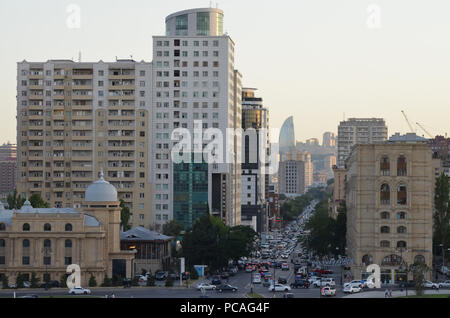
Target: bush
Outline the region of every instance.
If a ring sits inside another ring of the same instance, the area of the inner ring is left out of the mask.
[[[155,277],[151,275],[150,275],[147,280],[147,286],[151,287],[156,285],[155,282]]]
[[[8,279],[7,275],[3,274],[4,275],[1,275],[2,288],[5,289],[9,289]]]
[[[174,283],[172,279],[170,278],[169,278],[166,280],[165,287],[173,287]]]
[[[113,284],[112,283],[111,277],[110,279],[107,275],[105,275],[104,280],[101,286],[102,287],[112,287]]]
[[[61,276],[60,283],[60,287],[63,288],[67,288],[67,279],[69,276],[69,274],[64,274]]]
[[[24,278],[22,273],[21,275],[20,271],[16,278],[16,288],[24,288]]]
[[[139,286],[139,278],[138,276],[134,276],[131,282],[131,285],[137,287],[135,286]]]
[[[189,275],[190,279],[195,280],[199,279],[199,276],[197,270],[193,267],[192,267],[189,273]]]
[[[97,282],[96,279],[92,273],[89,280],[89,287],[95,287],[97,286]]]
[[[40,279],[36,277],[36,273],[34,272],[32,272],[32,274],[30,284],[30,288],[38,288],[39,286]],[[63,287],[62,285],[61,287]]]

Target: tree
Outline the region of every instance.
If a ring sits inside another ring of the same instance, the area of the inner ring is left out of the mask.
[[[17,189],[14,189],[14,190],[13,194],[8,195],[7,200],[8,205],[9,209],[17,209],[17,210],[21,209],[21,208],[26,200],[17,194]]]
[[[416,295],[421,297],[424,293],[424,289],[425,289],[424,285],[425,275],[429,270],[428,266],[424,263],[420,262],[417,262],[413,264],[412,269],[415,285]]]
[[[165,285],[165,287],[173,287],[174,283],[173,279],[170,277],[169,276],[166,280]]]
[[[30,288],[38,288],[39,286],[40,278],[37,277],[35,272],[33,272],[31,273]]]
[[[113,285],[112,282],[111,278],[110,278],[106,275],[105,274],[104,280],[101,286],[102,287],[111,287]]]
[[[190,279],[195,280],[199,279],[199,276],[197,270],[193,267],[195,266],[191,266],[190,270],[189,271],[189,277]]]
[[[19,273],[16,277],[16,288],[24,288],[24,278],[23,273],[22,275],[19,271]]]
[[[175,220],[171,220],[171,221],[163,225],[163,234],[169,236],[176,237],[174,238],[178,237],[183,229],[183,226],[180,224]]]
[[[60,283],[60,287],[63,288],[67,288],[67,279],[69,276],[69,274],[63,274],[62,276],[61,274]]]
[[[42,197],[37,193],[33,193],[29,199],[29,200],[33,208],[48,208],[50,207],[48,202],[44,201]]]
[[[6,274],[2,274],[1,276],[2,288],[4,289],[8,289],[9,287],[8,276]]]
[[[134,286],[139,286],[139,276],[134,276],[131,282],[131,285]]]
[[[306,241],[307,246],[311,249],[317,252],[318,255],[322,256],[327,255],[331,252],[334,253],[336,250],[336,244],[333,233],[336,232],[336,221],[328,216],[328,199],[325,198],[316,205],[315,212],[311,217],[307,223],[305,227],[308,230],[310,230],[310,234]]]
[[[450,186],[448,178],[443,172],[436,180],[435,189],[435,195],[434,199],[435,203],[435,209],[433,217],[434,221],[434,230],[436,243],[443,245],[442,250],[446,250],[448,245],[449,233],[450,211],[450,198],[449,196]]]
[[[147,280],[147,286],[151,287],[155,286],[155,277],[153,275],[149,275],[148,279]]]
[[[123,226],[123,231],[128,231],[131,227],[129,224],[130,217],[131,213],[129,208],[126,205],[124,200],[122,199],[120,200],[121,214],[120,213],[121,221],[121,226]]]
[[[95,287],[97,286],[97,282],[95,277],[91,272],[90,278],[88,283],[89,287]]]

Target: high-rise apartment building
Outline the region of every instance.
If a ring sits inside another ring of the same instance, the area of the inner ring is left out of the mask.
[[[266,170],[266,165],[260,160],[261,150],[266,156],[269,151],[269,137],[268,133],[269,123],[268,110],[263,105],[263,99],[255,95],[256,88],[244,88],[242,100],[242,128],[248,133],[243,135],[242,146],[242,194],[241,221],[243,225],[248,225],[255,226],[254,231],[261,232],[267,231],[268,219],[268,214],[266,201],[268,197],[269,176]],[[265,140],[260,140],[259,132],[265,128]]]
[[[356,262],[351,267],[353,279],[367,278],[366,267],[371,264],[378,264],[381,269],[381,279],[383,283],[396,283],[413,279],[404,270],[416,262],[421,261],[431,268],[432,264],[432,249],[433,207],[435,178],[440,168],[440,159],[432,159],[432,152],[427,140],[410,133],[404,136],[395,135],[387,142],[375,144],[360,144],[353,148],[348,160],[345,184],[347,213],[347,237],[348,255]],[[430,279],[429,272],[426,277]]]
[[[133,214],[132,219],[133,225],[151,226],[152,222],[151,191],[148,171],[151,160],[148,148],[151,129],[151,110],[152,67],[151,63],[121,60],[111,63],[100,61],[96,63],[74,62],[70,60],[50,60],[42,63],[19,62],[17,72],[17,108],[18,178],[17,183],[18,193],[25,197],[37,192],[53,206],[61,208],[81,208],[87,186],[97,179],[102,169],[105,176],[118,190],[119,199],[123,199]]]
[[[17,157],[17,146],[16,144],[12,144],[8,142],[9,143],[5,143],[2,145],[0,145],[0,161],[14,159],[18,158]]]
[[[17,171],[17,146],[14,144],[6,143],[0,146],[0,199],[6,197],[9,193],[13,191],[16,185]]]
[[[172,219],[178,220],[187,228],[196,220],[181,217],[202,210],[219,216],[229,225],[239,225],[241,217],[240,199],[241,167],[237,162],[242,140],[227,135],[227,129],[241,128],[241,74],[234,68],[234,42],[223,31],[223,13],[220,9],[207,8],[181,11],[170,15],[166,18],[166,36],[153,36],[153,62],[152,123],[152,138],[150,144],[152,153],[151,180],[153,184],[153,198],[154,222],[158,227]],[[219,129],[224,139],[215,143],[217,147],[221,147],[225,162],[208,163],[206,178],[201,177],[193,190],[191,182],[186,189],[178,189],[175,180],[193,180],[192,168],[202,163],[202,152],[206,145],[211,143],[212,138],[205,133],[209,129]],[[192,138],[189,143],[191,150],[187,158],[197,158],[193,165],[183,170],[174,167],[171,156],[172,146],[180,142],[176,140],[171,140],[172,132],[175,138],[182,134],[173,131],[179,128],[188,130]],[[208,196],[204,195],[206,188]]]
[[[336,145],[336,137],[334,133],[330,132],[326,132],[323,134],[323,138],[322,145],[324,147],[329,147],[329,148],[337,146]]]
[[[345,161],[348,157],[353,146],[357,144],[367,144],[386,141],[388,134],[388,130],[384,120],[380,118],[351,118],[347,120],[339,123],[338,130],[338,165],[340,168],[345,167]]]

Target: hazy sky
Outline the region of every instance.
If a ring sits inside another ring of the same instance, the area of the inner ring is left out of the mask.
[[[242,72],[244,86],[257,87],[270,112],[271,127],[280,127],[287,116],[294,115],[297,141],[315,137],[320,139],[324,131],[336,132],[339,121],[346,117],[382,117],[386,119],[390,135],[397,131],[404,133],[409,130],[400,110],[405,110],[412,123],[419,121],[433,134],[443,134],[450,131],[450,1],[446,0],[253,0],[221,0],[218,5],[225,13],[225,29],[236,43],[236,67]],[[38,0],[0,0],[0,102],[0,143],[8,140],[16,142],[16,63],[25,59],[29,61],[45,61],[58,58],[78,58],[78,51],[82,52],[82,61],[114,61],[116,56],[127,59],[131,54],[135,60],[152,61],[152,35],[164,35],[165,16],[180,10],[210,6],[209,0]],[[68,28],[66,22],[70,13],[66,12],[68,5],[74,3],[81,7],[81,27],[77,29]]]

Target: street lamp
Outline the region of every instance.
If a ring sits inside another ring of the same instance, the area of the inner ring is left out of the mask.
[[[42,252],[44,256],[44,260],[46,271],[46,278],[48,278],[48,263],[47,259],[52,251],[51,252],[51,247],[47,246],[44,246],[41,251]],[[47,291],[48,285],[48,281],[45,282],[46,286],[45,288]]]

